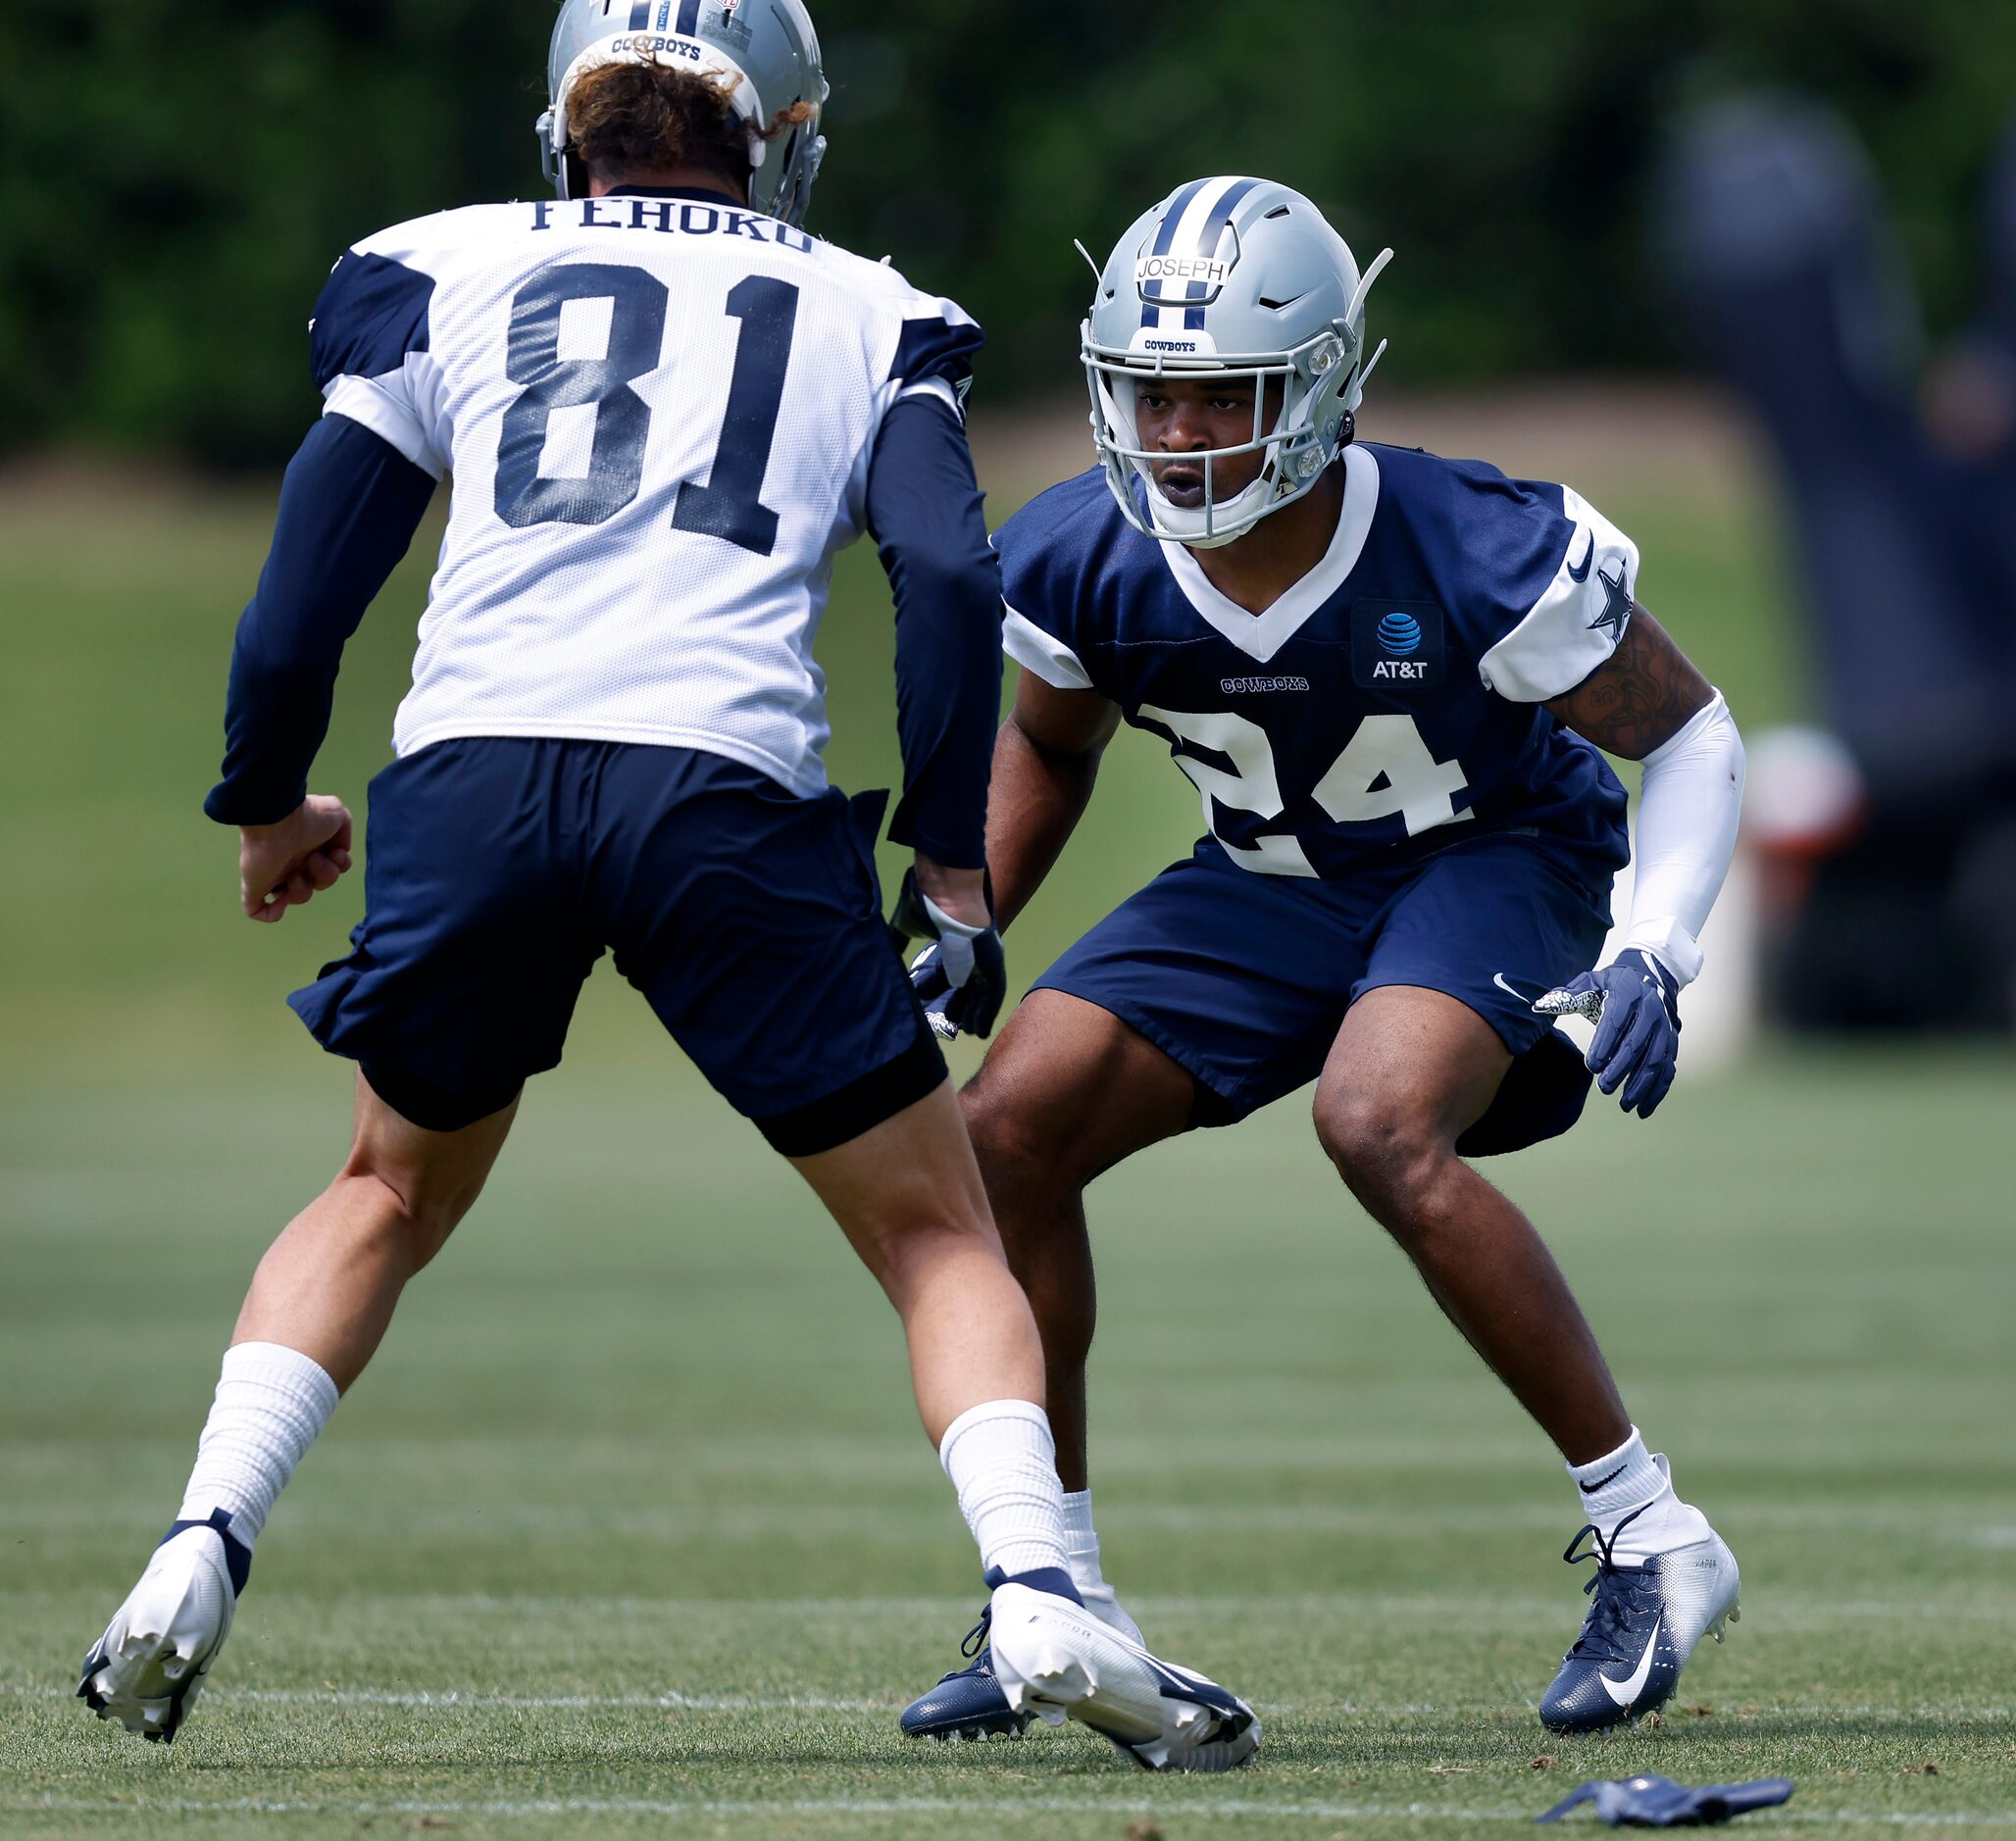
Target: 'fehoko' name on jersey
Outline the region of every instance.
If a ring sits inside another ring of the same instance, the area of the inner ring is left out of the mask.
[[[812,253],[815,240],[806,232],[748,210],[689,200],[614,195],[568,201],[539,201],[532,204],[532,230],[545,230],[558,226],[590,229],[641,229],[693,236],[722,235],[780,245],[799,253]]]

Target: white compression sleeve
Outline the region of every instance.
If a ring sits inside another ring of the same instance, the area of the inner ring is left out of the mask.
[[[1727,874],[1735,851],[1744,775],[1742,742],[1720,691],[1674,737],[1644,758],[1637,842],[1637,868],[1629,925],[1621,948],[1638,948],[1659,959],[1685,985],[1697,977],[1704,960],[1697,940]]]

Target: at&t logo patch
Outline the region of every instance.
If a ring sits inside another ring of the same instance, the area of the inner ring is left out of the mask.
[[[1354,682],[1365,689],[1395,693],[1439,686],[1444,680],[1444,614],[1437,603],[1363,600],[1353,605],[1351,622]]]

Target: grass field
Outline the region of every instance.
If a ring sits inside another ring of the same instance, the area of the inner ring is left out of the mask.
[[[896,1708],[945,1667],[980,1601],[968,1540],[908,1409],[892,1321],[790,1176],[713,1102],[629,1075],[560,1074],[535,1099],[481,1212],[413,1294],[382,1359],[344,1406],[276,1517],[214,1691],[172,1751],[126,1739],[66,1699],[76,1666],[173,1506],[240,1278],[273,1224],[340,1152],[340,1082],[328,1074],[185,1093],[14,1089],[0,1130],[8,1249],[0,1368],[1,1829],[10,1835],[352,1833],[446,1826],[480,1835],[680,1832],[822,1836],[1032,1833],[1072,1837],[1483,1833],[1526,1818],[1583,1776],[1652,1768],[1697,1782],[1787,1771],[1800,1782],[1789,1820],[1834,1830],[1894,1818],[1985,1833],[2016,1826],[2007,1186],[1991,1154],[2016,1100],[2007,1064],[1788,1059],[1678,1096],[1651,1128],[1605,1116],[1502,1172],[1549,1230],[1626,1374],[1635,1410],[1732,1541],[1746,1573],[1744,1621],[1692,1666],[1665,1726],[1607,1744],[1548,1741],[1530,1711],[1584,1604],[1558,1555],[1575,1516],[1556,1465],[1321,1168],[1298,1104],[1142,1161],[1095,1190],[1106,1286],[1094,1450],[1111,1567],[1162,1647],[1240,1687],[1269,1724],[1261,1767],[1226,1780],[1151,1779],[1076,1728],[1009,1747],[916,1748],[894,1735]]]
[[[981,1601],[969,1540],[910,1412],[894,1322],[792,1176],[696,1081],[613,975],[592,979],[566,1067],[536,1087],[497,1178],[282,1501],[210,1698],[171,1751],[128,1741],[68,1699],[77,1664],[172,1511],[245,1274],[274,1229],[332,1169],[344,1146],[346,1071],[315,1055],[277,998],[337,951],[358,910],[354,883],[271,930],[233,920],[230,840],[195,810],[214,768],[229,623],[258,567],[269,499],[91,478],[0,487],[0,600],[13,614],[0,718],[0,1833],[12,1836],[684,1833],[795,1836],[1439,1836],[1509,1831],[1585,1777],[1652,1768],[1694,1782],[1785,1772],[1799,1780],[1790,1811],[1746,1825],[1849,1833],[1890,1823],[1986,1835],[2016,1829],[2016,1302],[2006,1153],[2016,1056],[1899,1050],[1771,1055],[1721,1080],[1687,1079],[1650,1126],[1596,1109],[1573,1137],[1492,1169],[1544,1223],[1618,1363],[1634,1411],[1733,1543],[1746,1574],[1744,1621],[1691,1668],[1666,1723],[1606,1744],[1557,1745],[1531,1712],[1584,1607],[1560,1553],[1576,1518],[1559,1467],[1321,1165],[1299,1101],[1118,1170],[1094,1191],[1104,1286],[1093,1445],[1109,1566],[1158,1643],[1251,1697],[1269,1727],[1260,1767],[1226,1780],[1162,1781],[1074,1728],[1012,1747],[913,1748],[895,1737],[896,1709],[948,1666]],[[1755,722],[1799,707],[1763,516],[1741,491],[1621,471],[1586,483],[1645,547],[1645,594]],[[1009,944],[1023,978],[1194,834],[1194,795],[1141,737],[1117,748],[1081,843]],[[892,773],[886,604],[860,554],[847,559],[821,651],[835,678],[836,778],[861,787]],[[318,784],[357,799],[382,753],[425,570],[417,559],[359,636]]]

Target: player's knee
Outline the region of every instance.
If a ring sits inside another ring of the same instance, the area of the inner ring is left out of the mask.
[[[896,1203],[850,1226],[849,1236],[865,1266],[899,1311],[904,1311],[932,1283],[952,1272],[960,1290],[986,1281],[990,1271],[1005,1271],[1005,1259],[983,1203],[977,1198],[940,1195]]]
[[[895,1293],[902,1293],[913,1273],[947,1256],[977,1247],[993,1260],[1001,1257],[984,1192],[970,1176],[920,1167],[888,1169],[870,1195],[857,1201],[844,1221],[851,1242],[873,1274]]]
[[[1044,1122],[1018,1116],[1014,1108],[985,1103],[977,1080],[961,1097],[1004,1255],[1035,1313],[1050,1356],[1076,1349],[1081,1360],[1091,1341],[1095,1310],[1084,1241],[1083,1217],[1074,1205],[1090,1172],[1079,1172],[1070,1150]]]
[[[1319,1141],[1353,1193],[1383,1219],[1410,1197],[1421,1195],[1436,1168],[1450,1154],[1446,1138],[1431,1109],[1412,1103],[1407,1096],[1391,1091],[1346,1089],[1319,1092],[1313,1117]]]
[[[961,1093],[962,1110],[987,1193],[998,1212],[1010,1205],[1047,1198],[1074,1185],[1071,1146],[1042,1120],[1015,1102],[1013,1090],[1000,1081],[990,1081],[983,1070]]]
[[[432,1260],[473,1204],[481,1184],[378,1169],[369,1162],[354,1159],[337,1179],[338,1188],[347,1187],[374,1237],[387,1243],[416,1272]]]

